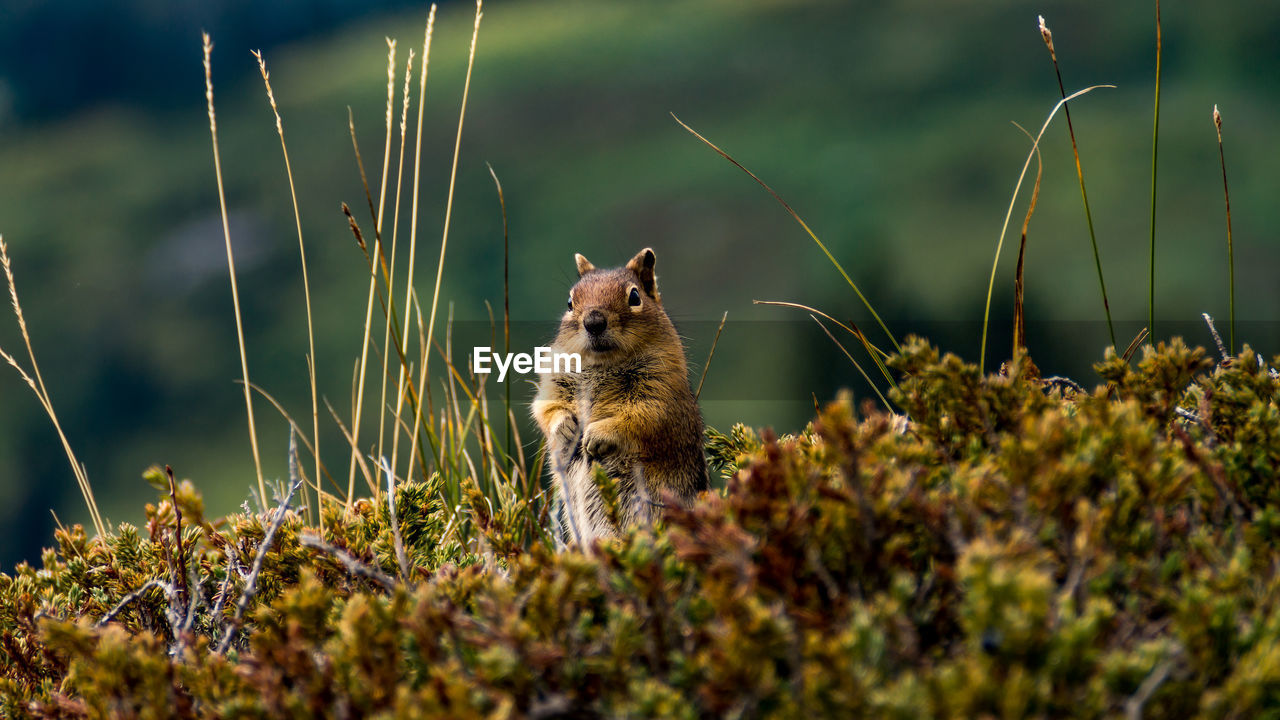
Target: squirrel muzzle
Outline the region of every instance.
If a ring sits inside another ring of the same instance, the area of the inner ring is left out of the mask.
[[[608,316],[602,311],[594,309],[584,315],[582,322],[582,326],[586,334],[590,349],[594,352],[603,353],[615,350],[618,346],[617,340],[611,332]]]

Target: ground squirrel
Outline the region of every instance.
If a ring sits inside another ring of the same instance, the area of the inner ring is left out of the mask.
[[[581,373],[543,374],[531,411],[547,440],[547,458],[566,509],[563,532],[567,538],[589,546],[594,539],[616,534],[592,475],[592,464],[597,462],[617,485],[619,520],[625,525],[647,522],[665,495],[686,504],[708,486],[701,413],[690,387],[682,342],[663,308],[656,283],[654,251],[646,247],[620,269],[598,269],[581,254],[575,256],[579,279],[570,291],[568,307],[551,350],[581,355]]]

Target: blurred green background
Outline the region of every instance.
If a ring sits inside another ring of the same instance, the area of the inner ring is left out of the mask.
[[[550,339],[573,275],[572,252],[582,252],[599,265],[620,264],[645,245],[655,247],[663,297],[687,342],[692,373],[700,373],[722,312],[730,315],[702,397],[707,422],[724,430],[737,421],[795,431],[840,386],[870,398],[870,390],[812,320],[797,311],[751,305],[754,299],[804,302],[871,329],[865,309],[814,244],[765,192],[674,123],[672,111],[772,184],[830,247],[900,338],[914,331],[977,361],[984,293],[1001,222],[1029,143],[1010,120],[1035,131],[1058,98],[1057,82],[1035,21],[1043,13],[1054,33],[1067,90],[1112,82],[1071,106],[1121,345],[1145,323],[1155,29],[1152,3],[703,0],[696,2],[493,2],[485,6],[462,148],[442,296],[458,321],[455,356],[488,342],[487,301],[502,308],[502,217],[486,161],[502,179],[511,226],[511,304],[518,350]],[[138,522],[154,492],[139,476],[152,463],[167,463],[201,487],[213,515],[235,510],[254,483],[205,108],[199,29],[212,32],[220,139],[252,377],[301,419],[309,413],[304,306],[289,192],[272,118],[250,49],[263,48],[285,124],[311,266],[320,391],[347,415],[363,323],[368,272],[338,207],[343,200],[370,226],[346,125],[351,107],[371,179],[381,173],[387,35],[420,52],[427,6],[398,2],[172,3],[106,4],[25,0],[0,7],[0,220],[45,382],[109,520]],[[1165,6],[1158,222],[1157,334],[1209,343],[1198,313],[1211,312],[1226,332],[1227,292],[1222,188],[1210,108],[1223,110],[1236,244],[1238,335],[1270,355],[1280,349],[1276,185],[1280,112],[1279,5],[1197,5],[1169,1]],[[1065,125],[1060,116],[1045,137],[1043,190],[1030,228],[1026,277],[1031,352],[1043,370],[1093,383],[1090,365],[1109,343]],[[51,541],[52,509],[67,523],[88,519],[56,436],[27,387],[6,367],[0,387],[0,567],[32,559]],[[417,286],[429,295],[437,257],[474,6],[449,2],[440,8],[432,50],[424,129]],[[988,365],[1009,356],[1013,269],[1026,194],[1016,207],[997,282]],[[286,473],[287,426],[263,401],[257,411],[267,476]],[[332,422],[324,422],[321,443],[329,464],[345,467],[347,455]],[[7,313],[0,323],[0,347],[25,357],[16,323]],[[523,409],[532,391],[518,380],[513,390]]]

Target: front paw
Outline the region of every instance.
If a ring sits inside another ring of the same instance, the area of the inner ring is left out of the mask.
[[[583,446],[589,458],[596,461],[603,461],[611,459],[623,453],[623,447],[620,439],[593,424],[588,426],[583,436]]]
[[[576,450],[580,434],[580,424],[575,415],[567,414],[554,425],[548,437],[549,449],[555,462],[562,468],[569,464]]]
[[[549,444],[554,448],[572,447],[577,442],[580,424],[576,416],[566,413],[551,429],[549,436]]]

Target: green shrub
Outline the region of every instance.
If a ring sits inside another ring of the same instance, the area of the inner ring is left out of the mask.
[[[409,574],[402,576],[387,508],[367,502],[323,507],[323,532],[290,510],[274,536],[240,621],[236,612],[274,513],[245,514],[208,522],[189,482],[176,492],[181,529],[169,494],[147,510],[147,524],[91,540],[80,527],[59,531],[39,570],[26,564],[0,579],[0,713],[7,717],[572,717],[1114,717],[1273,717],[1280,713],[1280,494],[1274,480],[1280,468],[1279,379],[1251,350],[1218,365],[1178,341],[1146,351],[1134,368],[1111,354],[1097,367],[1106,384],[1087,394],[1043,383],[1019,360],[993,376],[914,339],[891,362],[903,378],[892,399],[912,418],[904,432],[895,418],[842,395],[797,436],[780,438],[739,426],[710,436],[711,460],[728,482],[690,508],[668,507],[662,526],[633,532],[590,553],[552,551],[524,526],[531,513],[491,507],[476,490],[453,512],[436,480],[396,488],[397,513]]]

